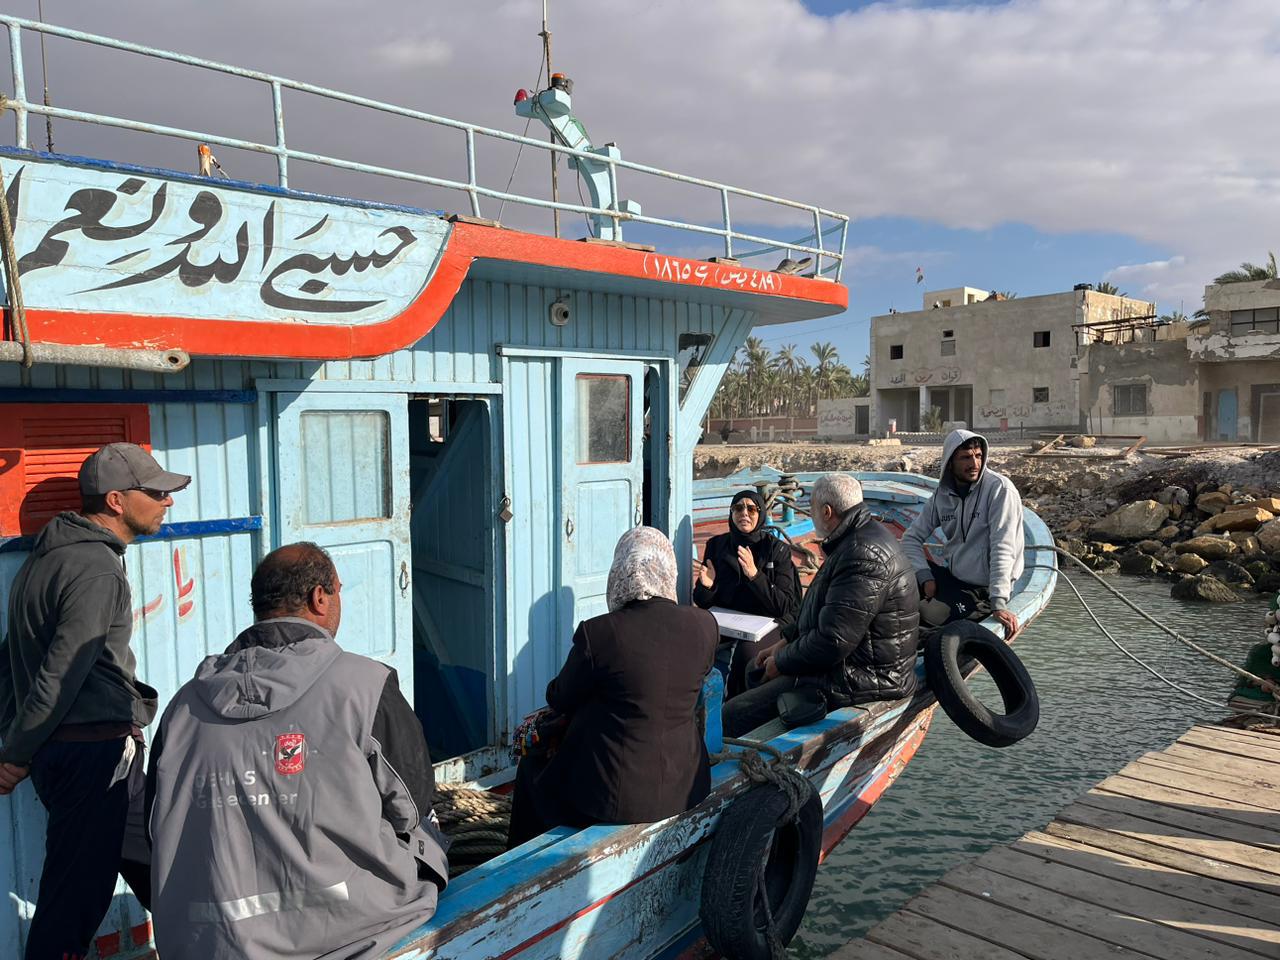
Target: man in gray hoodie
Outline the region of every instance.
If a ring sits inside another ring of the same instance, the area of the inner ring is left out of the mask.
[[[399,690],[395,671],[372,659],[343,651],[334,640],[341,618],[341,581],[329,555],[311,542],[281,547],[264,558],[252,577],[251,592],[256,621],[221,654],[207,658],[166,708],[153,744],[147,787],[153,868],[155,943],[163,960],[352,960],[378,956],[435,913],[438,892],[447,883],[446,843],[432,815],[433,774],[420,722]]]
[[[124,877],[145,907],[149,901],[148,855],[142,824],[142,728],[152,720],[157,706],[156,691],[135,677],[135,659],[129,645],[133,620],[130,590],[123,564],[126,545],[138,537],[158,533],[174,492],[185,488],[191,477],[165,471],[141,446],[116,442],[87,457],[79,472],[82,511],[61,513],[45,526],[13,582],[8,601],[8,631],[0,655],[0,795],[9,794],[28,774],[48,814],[44,864],[24,955],[30,960],[83,957],[109,906],[118,874]]]
[[[935,625],[972,616],[982,602],[990,604],[992,616],[1003,625],[1007,639],[1019,629],[1018,617],[1008,607],[1013,584],[1024,570],[1023,506],[1012,480],[988,468],[988,444],[984,436],[958,428],[945,437],[940,484],[901,539],[905,551],[914,566],[923,599],[935,602],[921,604],[922,619]],[[925,545],[939,527],[944,541],[933,562],[926,553]],[[929,607],[947,606],[946,615],[930,615]]]

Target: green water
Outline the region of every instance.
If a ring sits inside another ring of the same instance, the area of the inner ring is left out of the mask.
[[[1226,712],[1178,695],[1129,662],[1101,636],[1066,586],[1061,583],[1047,609],[1015,645],[1037,685],[1041,702],[1041,722],[1032,737],[1000,751],[970,741],[938,710],[924,744],[901,777],[820,869],[810,907],[789,955],[806,960],[822,957],[869,929],[952,868],[1048,823],[1070,801],[1144,752],[1165,748],[1195,722],[1220,719]],[[1169,584],[1118,577],[1110,581],[1154,616],[1232,662],[1241,663],[1249,647],[1261,640],[1265,603],[1257,596],[1235,605],[1195,605],[1169,599]],[[1084,596],[1123,643],[1174,680],[1221,703],[1234,683],[1224,670],[1135,617],[1091,580],[1079,574],[1073,577]],[[981,678],[981,695],[987,703],[999,703],[989,679]]]

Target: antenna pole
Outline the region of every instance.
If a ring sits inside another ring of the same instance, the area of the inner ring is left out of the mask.
[[[50,101],[47,68],[46,51],[45,45],[46,41],[43,30],[40,34],[40,43],[43,86],[43,103],[47,109],[50,105]],[[54,153],[52,118],[47,112],[45,117],[47,144],[48,153]],[[38,0],[38,14],[40,22],[44,24],[43,0]]]
[[[539,35],[543,41],[548,88],[551,87],[552,62],[551,53],[551,39],[552,35],[548,28],[548,0],[543,0],[542,7],[542,29]],[[553,149],[550,153],[551,165],[551,186],[553,203],[558,203],[558,154]],[[553,207],[553,226],[554,236],[559,238],[561,234],[559,209]],[[554,145],[556,141],[554,127],[550,132],[550,142]]]

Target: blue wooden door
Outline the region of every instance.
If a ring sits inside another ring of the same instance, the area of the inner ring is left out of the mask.
[[[1217,439],[1226,440],[1236,440],[1237,428],[1237,398],[1235,389],[1229,390],[1220,390],[1218,394],[1217,427]]]
[[[409,532],[410,487],[406,396],[398,394],[322,392],[276,394],[276,545],[310,540],[325,548],[334,559],[342,584],[342,619],[337,640],[344,649],[386,661],[400,672],[402,692],[412,696],[412,569]]]
[[[643,401],[644,363],[635,361],[566,358],[561,361],[559,392],[562,433],[560,445],[560,481],[561,591],[562,604],[561,641],[565,652],[575,624],[581,620],[606,612],[606,583],[615,545],[623,532],[641,522],[643,503]]]

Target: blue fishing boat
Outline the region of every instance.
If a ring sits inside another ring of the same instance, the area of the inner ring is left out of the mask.
[[[11,42],[13,146],[0,148],[9,229],[4,231],[6,328],[0,356],[0,591],[5,594],[38,529],[59,511],[78,505],[75,472],[85,455],[108,441],[144,444],[167,468],[194,476],[157,535],[141,539],[127,554],[140,674],[167,700],[202,660],[249,625],[248,578],[256,561],[280,543],[313,540],[332,553],[344,584],[342,646],[395,666],[424,726],[439,781],[498,788],[510,777],[509,737],[563,663],[576,622],[604,611],[605,577],[618,535],[640,521],[664,530],[674,541],[685,587],[700,519],[723,512],[735,479],[693,483],[693,457],[703,418],[727,365],[755,326],[840,314],[849,298],[840,280],[848,218],[822,208],[624,160],[615,145],[593,146],[574,116],[567,83],[518,93],[516,108],[560,132],[550,143],[245,69],[2,15]],[[729,757],[715,766],[713,795],[695,810],[660,823],[552,831],[453,880],[435,916],[391,953],[399,957],[515,958],[696,956],[708,952],[698,912],[706,856],[722,814],[752,783]],[[262,87],[272,111],[275,139],[262,142],[43,104],[29,98],[22,37],[41,32],[93,47],[182,64]],[[841,710],[804,729],[759,731],[764,746],[811,781],[822,801],[822,853],[830,852],[901,771],[921,743],[935,704],[926,692],[908,701]],[[318,97],[415,122],[465,148],[464,175],[374,165],[308,151],[286,136],[284,105],[291,95]],[[0,956],[20,956],[43,860],[44,811],[27,783],[1,802],[0,878],[13,909],[0,912]],[[27,125],[37,115],[201,143],[201,173],[33,150]],[[558,154],[590,192],[576,203],[515,192],[477,177],[477,152],[496,140]],[[300,163],[453,192],[461,214],[297,190]],[[131,959],[152,950],[148,918],[122,885],[95,942],[98,956]],[[618,193],[667,180],[705,190],[721,213],[717,223],[654,215]],[[1051,538],[1039,519],[1027,514],[1029,564],[1011,605],[1025,623],[1043,608],[1053,587]],[[932,489],[932,480],[899,474],[864,476],[868,498],[884,522],[903,526]],[[498,204],[584,216],[591,236],[572,241],[488,221]],[[220,177],[208,145],[271,157],[276,182],[252,183]],[[699,261],[635,243],[636,231],[678,231],[715,242],[720,255]],[[736,226],[730,208],[747,200],[798,217],[806,230]],[[708,684],[708,736],[715,750],[715,685]],[[806,530],[776,518],[796,538]]]

